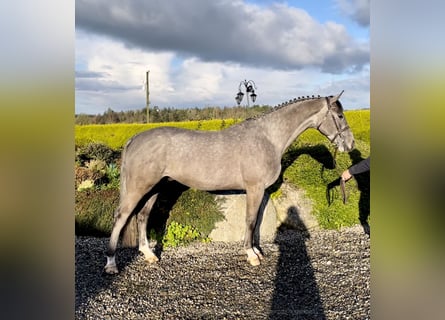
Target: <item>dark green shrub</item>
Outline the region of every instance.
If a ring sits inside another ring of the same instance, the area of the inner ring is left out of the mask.
[[[104,171],[105,171],[105,175],[107,179],[107,180],[105,184],[100,187],[103,189],[119,189],[120,181],[120,168],[116,165],[113,163],[107,165]]]
[[[220,209],[220,204],[215,200],[215,196],[207,192],[191,189],[189,189],[182,194],[170,212],[170,216],[167,222],[167,225],[174,221],[182,225],[191,226],[200,232],[202,238],[206,239],[215,226],[215,223],[224,219],[224,217]]]
[[[112,163],[116,163],[120,157],[120,152],[114,150],[110,147],[105,144],[99,143],[90,143],[84,146],[77,147],[76,152],[76,161],[79,165],[83,165],[87,162],[91,160],[101,160],[108,164]]]
[[[215,196],[207,192],[190,189],[176,182],[168,182],[162,188],[158,198],[149,217],[148,226],[150,237],[159,241],[168,246],[182,245],[192,240],[207,240],[208,236],[215,226],[215,223],[224,219],[220,209],[220,203],[216,201]],[[178,239],[183,236],[184,239]]]
[[[184,245],[195,240],[207,240],[210,233],[215,228],[215,223],[223,219],[219,204],[215,199],[215,196],[207,192],[189,189],[175,182],[170,182],[159,196],[148,221],[148,235],[166,246],[173,246]],[[75,213],[76,235],[103,236],[109,236],[112,230],[114,213],[119,203],[119,192],[118,188],[101,189],[94,188],[75,192]]]
[[[76,235],[101,236],[110,236],[114,218],[114,212],[118,206],[119,200],[119,190],[115,189],[102,190],[92,189],[88,189],[86,190],[75,193],[75,231]]]

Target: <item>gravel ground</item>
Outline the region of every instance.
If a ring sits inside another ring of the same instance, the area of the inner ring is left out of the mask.
[[[292,230],[280,231],[275,240],[261,243],[265,258],[259,267],[248,266],[241,243],[197,243],[187,247],[163,250],[159,264],[146,265],[137,249],[118,248],[117,260],[120,273],[114,276],[104,275],[102,271],[106,261],[104,254],[108,238],[76,237],[76,287],[75,319],[370,319],[370,240],[361,227],[357,226],[339,231],[318,230],[309,233]]]

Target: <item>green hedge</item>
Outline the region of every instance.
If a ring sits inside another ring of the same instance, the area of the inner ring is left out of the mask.
[[[119,203],[119,190],[115,189],[102,190],[94,189],[88,189],[75,193],[75,231],[76,235],[103,236],[109,236],[113,225],[114,213]]]
[[[224,120],[189,121],[183,122],[151,123],[147,124],[117,124],[95,125],[75,125],[75,145],[81,147],[93,143],[99,143],[107,145],[116,150],[122,149],[126,142],[134,135],[143,131],[163,126],[170,126],[195,130],[219,130],[231,126],[239,120],[231,119],[226,119]]]

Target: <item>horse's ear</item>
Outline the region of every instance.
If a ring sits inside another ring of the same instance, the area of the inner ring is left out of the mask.
[[[330,104],[331,104],[339,100],[340,96],[343,94],[344,90],[341,90],[343,91],[338,94],[339,95],[329,97]]]

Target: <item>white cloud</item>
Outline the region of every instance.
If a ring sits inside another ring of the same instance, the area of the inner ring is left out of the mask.
[[[234,106],[239,83],[243,80],[253,80],[256,84],[258,97],[256,103],[274,105],[298,96],[315,94],[326,95],[334,94],[346,89],[343,99],[345,107],[364,107],[353,99],[363,101],[362,95],[369,95],[369,70],[364,70],[357,78],[366,85],[362,87],[357,86],[357,79],[350,76],[338,76],[320,73],[314,69],[290,70],[272,70],[268,68],[255,68],[232,63],[204,62],[196,58],[179,59],[172,53],[147,53],[135,48],[127,48],[117,41],[98,36],[86,37],[80,33],[77,38],[77,44],[80,49],[76,52],[79,61],[84,61],[83,69],[76,72],[76,113],[100,113],[109,108],[115,110],[142,109],[145,105],[145,93],[144,89],[145,71],[150,68],[150,100],[152,106],[171,107]],[[350,96],[353,91],[359,92],[357,97]]]
[[[172,83],[170,79],[170,68],[174,53],[156,53],[146,52],[135,48],[131,49],[126,47],[120,42],[100,36],[87,35],[82,32],[76,32],[76,58],[79,62],[76,72],[76,98],[93,99],[97,104],[98,112],[109,107],[115,110],[132,109],[139,109],[145,106],[145,85],[146,71],[150,69],[150,91],[160,97],[166,92],[172,91]],[[79,110],[79,112],[86,112],[86,110]]]

